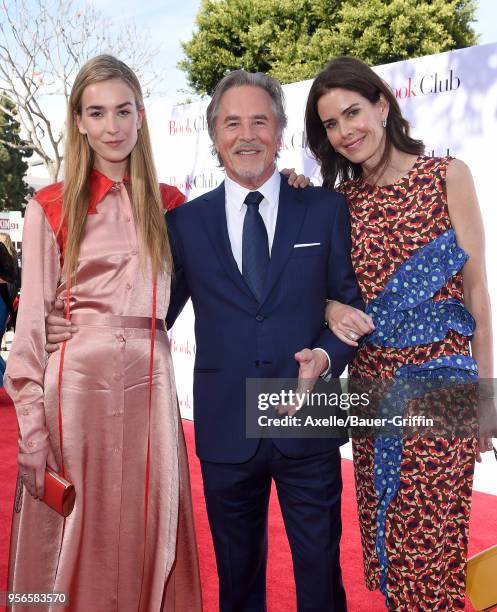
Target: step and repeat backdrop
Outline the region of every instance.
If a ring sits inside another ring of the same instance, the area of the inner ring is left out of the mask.
[[[425,141],[427,154],[438,156],[449,155],[460,158],[468,164],[473,173],[486,229],[486,245],[489,284],[494,306],[494,328],[497,332],[497,154],[497,43],[380,66],[375,69],[391,88],[412,128],[413,135]],[[211,151],[205,116],[208,100],[186,105],[171,106],[158,99],[147,110],[151,127],[155,155],[160,180],[178,187],[190,200],[215,187],[225,178]],[[287,105],[288,123],[279,160],[279,168],[292,167],[311,177],[315,184],[320,184],[320,173],[315,161],[307,155],[304,144],[303,119],[306,99],[312,80],[284,86]],[[192,308],[189,304],[172,331],[171,338],[181,412],[185,418],[192,418],[192,369],[195,352]],[[497,494],[497,471],[488,452],[477,473],[476,488]]]

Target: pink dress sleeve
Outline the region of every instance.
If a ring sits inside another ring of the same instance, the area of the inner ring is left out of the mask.
[[[48,432],[45,425],[44,396],[43,386],[47,354],[45,350],[46,337],[45,332],[45,317],[52,308],[55,300],[57,286],[60,276],[59,252],[55,236],[42,209],[36,200],[31,200],[27,207],[24,222],[22,248],[22,283],[15,337],[8,359],[4,380],[5,388],[12,399],[16,409],[21,438],[19,445],[21,452],[30,453],[38,451],[48,446]]]

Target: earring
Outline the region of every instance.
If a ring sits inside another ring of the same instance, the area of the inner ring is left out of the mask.
[[[382,127],[385,128],[387,127],[387,118],[383,118],[382,123]]]

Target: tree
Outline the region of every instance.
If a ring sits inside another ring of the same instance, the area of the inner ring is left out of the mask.
[[[22,158],[32,156],[32,150],[26,147],[20,136],[20,123],[14,119],[16,112],[14,103],[3,95],[0,99],[0,108],[8,109],[8,114],[0,110],[0,209],[4,211],[9,210],[23,210],[27,196],[33,191],[28,187],[23,178],[29,166]]]
[[[182,43],[186,58],[177,65],[187,73],[189,84],[196,93],[211,94],[216,83],[228,71],[239,68],[268,73],[285,83],[311,78],[335,55],[354,55],[372,66],[473,45],[478,41],[471,27],[476,8],[473,0],[203,0],[196,18],[197,28],[189,42]]]
[[[112,53],[130,65],[136,72],[146,93],[157,77],[150,62],[157,51],[151,48],[146,38],[147,32],[138,32],[135,25],[130,22],[124,22],[118,27],[99,11],[89,5],[81,8],[72,0],[0,0],[0,92],[6,94],[15,104],[19,115],[13,115],[12,110],[1,105],[0,110],[20,122],[26,146],[40,157],[52,181],[58,180],[63,158],[63,122],[59,116],[53,117],[53,96],[61,95],[68,101],[72,81],[82,64],[92,57],[101,53]]]

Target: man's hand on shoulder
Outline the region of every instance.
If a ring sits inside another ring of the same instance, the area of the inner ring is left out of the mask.
[[[309,177],[302,174],[297,174],[294,168],[285,168],[281,170],[282,174],[288,178],[288,182],[289,186],[296,188],[304,188],[310,186],[314,186]]]

